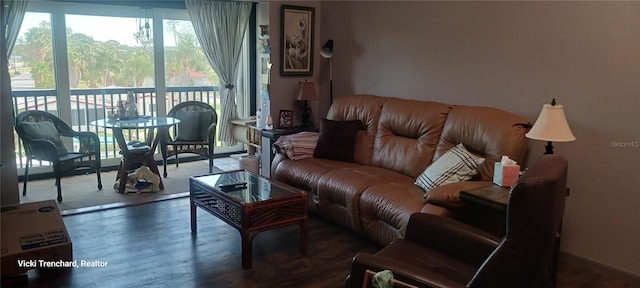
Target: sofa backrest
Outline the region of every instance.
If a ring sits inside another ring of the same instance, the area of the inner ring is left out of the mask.
[[[327,114],[327,119],[339,121],[352,120],[361,120],[364,126],[358,133],[356,137],[354,162],[364,165],[370,165],[371,163],[374,139],[377,132],[379,120],[383,105],[389,98],[370,95],[352,95],[347,97],[339,97],[334,100]]]
[[[525,135],[529,128],[530,124],[526,119],[508,112],[498,109],[489,107],[456,105],[449,113],[433,159],[435,161],[452,147],[461,143],[471,152],[484,157],[485,161],[479,169],[479,180],[491,181],[493,177],[494,163],[500,160],[503,155],[508,156],[522,166],[528,145],[528,140]]]
[[[450,105],[435,102],[389,98],[384,104],[380,117],[377,133],[374,142],[371,165],[390,169],[412,177],[418,177],[431,163],[448,113],[451,109]]]
[[[530,125],[526,119],[502,110],[488,107],[453,105],[429,101],[415,100],[369,95],[350,95],[336,98],[328,111],[327,118],[331,120],[361,120],[365,126],[356,136],[355,163],[369,165],[390,169],[412,177],[417,177],[430,165],[452,147],[461,143],[470,151],[487,159],[480,169],[479,178],[483,180],[492,180],[494,163],[506,155],[520,163],[524,161],[528,140],[524,135],[528,130]]]

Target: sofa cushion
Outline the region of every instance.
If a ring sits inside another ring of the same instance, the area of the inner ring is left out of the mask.
[[[478,168],[479,174],[479,180],[492,181],[495,161],[500,161],[502,156],[508,156],[522,166],[525,158],[528,141],[525,135],[529,128],[530,124],[527,119],[499,109],[490,107],[457,105],[449,113],[439,143],[435,152],[434,159],[438,158],[455,145],[462,143],[470,151],[485,158],[485,162]]]
[[[436,102],[390,98],[384,105],[380,117],[378,130],[374,143],[371,165],[385,168],[396,171],[415,178],[423,172],[431,163],[444,125],[451,107],[450,105]]]
[[[177,116],[181,121],[178,125],[178,129],[176,137],[176,140],[189,141],[206,141],[208,134],[208,129],[211,123],[213,118],[213,114],[209,111],[180,111]]]
[[[434,162],[419,176],[415,182],[416,185],[428,193],[432,188],[451,183],[470,180],[473,176],[477,174],[477,167],[481,165],[485,159],[481,157],[474,155],[465,149],[464,145],[458,144],[443,155]]]
[[[391,181],[381,184],[373,185],[365,190],[360,197],[360,212],[361,224],[366,235],[380,245],[385,246],[389,244],[394,240],[403,237],[410,215],[420,211],[424,205],[424,192],[419,188],[413,184],[413,180],[407,176],[406,181]]]
[[[354,162],[363,165],[370,165],[373,151],[374,139],[377,134],[379,124],[379,120],[383,105],[390,98],[371,95],[352,95],[348,97],[339,97],[335,99],[327,113],[327,119],[340,121],[351,120],[361,120],[363,124],[363,129],[358,131],[358,135],[356,136],[354,156]]]
[[[362,123],[360,120],[338,121],[322,119],[320,126],[319,138],[314,153],[314,157],[349,162],[354,162],[354,155],[355,141],[358,130],[362,128]]]
[[[42,121],[40,122],[26,122],[21,124],[24,131],[29,138],[40,140],[47,140],[53,142],[57,151],[58,155],[64,155],[69,153],[68,149],[64,145],[58,131],[52,122],[48,121]]]
[[[326,159],[318,158],[309,158],[298,160],[294,160],[284,157],[282,158],[273,170],[272,179],[299,188],[309,191],[312,195],[316,192],[318,181],[325,173],[345,167],[358,166],[358,164],[352,163],[348,163]],[[279,157],[277,154],[274,159]]]
[[[378,167],[362,165],[349,165],[325,173],[318,181],[317,191],[319,198],[319,204],[320,210],[325,217],[335,221],[355,231],[361,231],[359,207],[360,196],[364,191],[372,186],[380,185],[393,182],[402,182],[412,184],[413,179],[403,174],[390,170]],[[398,191],[399,194],[404,191]]]

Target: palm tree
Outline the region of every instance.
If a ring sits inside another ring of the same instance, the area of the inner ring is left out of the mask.
[[[51,26],[49,22],[43,21],[36,27],[31,27],[24,35],[24,39],[19,40],[19,45],[16,45],[16,51],[20,51],[23,57],[23,61],[31,67],[31,72],[36,88],[55,88],[53,62],[52,37]]]
[[[79,33],[68,34],[67,40],[68,42],[68,51],[70,71],[70,86],[73,88],[77,88],[80,82],[83,78],[83,72],[87,71],[88,63],[88,59],[91,59],[93,52],[95,42],[92,37]]]

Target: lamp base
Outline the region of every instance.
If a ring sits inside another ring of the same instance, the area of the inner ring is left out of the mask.
[[[311,113],[312,111],[308,104],[306,100],[303,100],[301,104],[302,104],[301,108],[301,128],[306,129],[313,129],[314,127],[313,121],[311,119]]]
[[[550,141],[548,141],[546,147],[545,145],[546,152],[545,150],[545,154],[553,154],[553,149],[552,142]]]

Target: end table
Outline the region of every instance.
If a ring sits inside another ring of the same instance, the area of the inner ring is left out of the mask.
[[[485,206],[485,207],[497,210],[502,212],[506,212],[506,210],[509,198],[509,194],[510,190],[506,188],[495,185],[490,185],[482,187],[460,191],[459,196],[462,201],[475,205]]]

